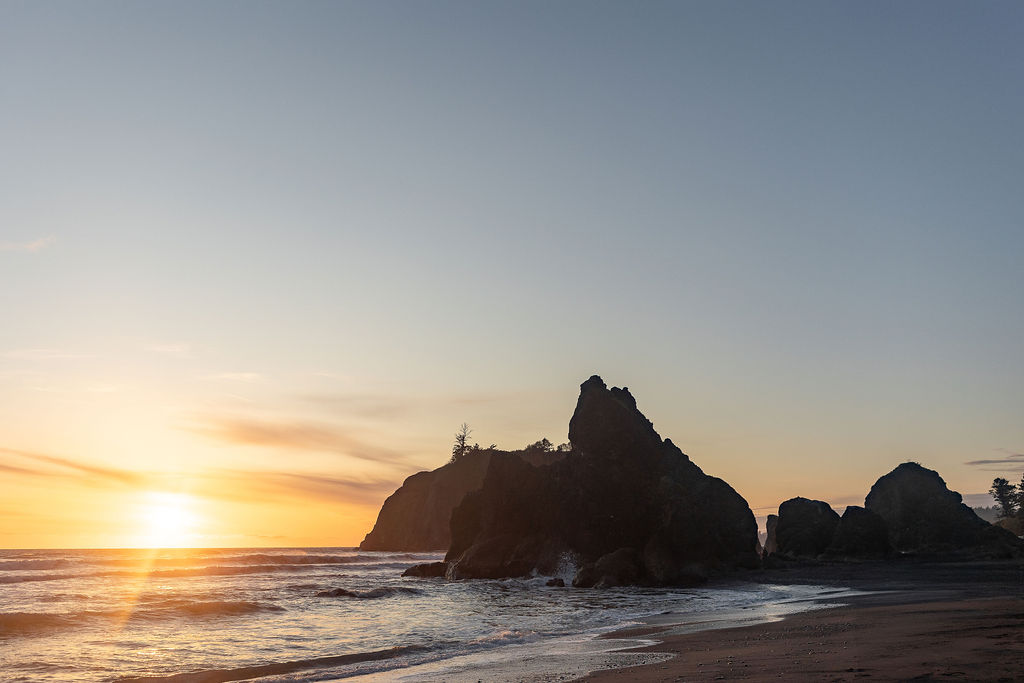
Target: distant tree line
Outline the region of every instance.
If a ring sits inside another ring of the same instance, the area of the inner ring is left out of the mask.
[[[1021,483],[1017,485],[1010,483],[1007,479],[1000,477],[994,478],[990,493],[998,506],[1001,518],[1008,518],[1018,515],[1024,517],[1024,475],[1022,475]]]

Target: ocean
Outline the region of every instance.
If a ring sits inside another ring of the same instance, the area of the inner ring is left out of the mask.
[[[401,578],[402,570],[414,564],[442,559],[437,554],[362,552],[352,548],[89,550],[0,550],[0,679],[7,681],[130,681],[139,679],[184,681],[467,680],[509,679],[564,680],[594,669],[640,662],[639,656],[613,652],[624,644],[596,636],[656,615],[697,628],[769,619],[810,608],[838,595],[834,589],[812,586],[775,586],[740,584],[692,589],[581,589],[546,587],[547,577],[492,581],[459,581]],[[574,568],[566,565],[563,578],[570,579]]]

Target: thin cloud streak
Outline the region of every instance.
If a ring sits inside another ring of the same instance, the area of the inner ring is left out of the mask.
[[[16,449],[0,448],[0,452],[41,463],[46,463],[105,481],[136,486],[145,483],[144,477],[137,472],[88,464],[68,458]],[[26,470],[26,473],[36,474],[40,476],[61,476],[61,473],[55,473],[44,470]]]
[[[992,459],[983,459],[964,462],[968,466],[1004,465],[1024,465],[1024,453],[1015,453],[1002,449],[996,449],[1008,454],[1004,457]]]
[[[46,237],[26,242],[0,242],[0,252],[21,252],[34,253],[46,248],[56,243],[57,239],[53,236]]]
[[[92,465],[68,458],[21,450],[0,447],[0,453],[58,467],[59,471],[0,462],[0,472],[16,475],[49,478],[72,478],[82,483],[107,487],[117,485],[135,489],[170,490],[186,490],[195,495],[230,502],[259,503],[275,500],[290,501],[315,499],[325,502],[370,504],[377,505],[398,487],[398,481],[382,478],[355,478],[322,474],[279,471],[212,470],[191,473],[141,472]]]
[[[303,422],[276,422],[248,419],[207,417],[201,419],[202,425],[195,427],[186,427],[188,431],[233,444],[341,454],[372,462],[395,465],[406,465],[405,457],[389,449],[366,443],[336,427],[317,423]]]
[[[225,372],[206,376],[202,379],[211,380],[221,380],[245,382],[260,382],[264,380],[265,376],[259,373],[249,372]]]
[[[15,349],[9,350],[0,354],[3,358],[23,360],[37,360],[41,361],[52,360],[93,358],[93,355],[67,351],[65,350],[45,348],[37,348],[33,349]]]
[[[413,408],[413,402],[409,399],[377,395],[311,394],[301,397],[305,402],[327,407],[333,410],[368,418],[387,419],[392,419],[404,416],[410,413]]]
[[[145,347],[148,351],[159,354],[179,358],[193,358],[192,351],[190,344],[185,343],[167,343],[163,344],[155,344]]]
[[[304,500],[315,499],[330,503],[353,503],[378,505],[398,487],[398,482],[388,479],[361,479],[293,472],[220,470],[203,476],[192,491],[196,494],[236,502],[265,502],[269,499],[292,500]]]
[[[426,405],[436,406],[445,405],[462,407],[500,406],[504,404],[521,405],[536,399],[540,394],[527,392],[502,393],[447,396],[441,395],[428,397],[396,396],[377,394],[368,394],[322,393],[301,395],[300,399],[306,402],[364,417],[385,419],[400,417],[414,412]]]

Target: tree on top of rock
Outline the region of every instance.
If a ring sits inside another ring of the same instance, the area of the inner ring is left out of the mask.
[[[1022,474],[1021,481],[1017,488],[1017,495],[1016,499],[1017,507],[1017,513],[1018,517],[1024,518],[1024,474]]]
[[[468,440],[472,432],[467,423],[463,423],[458,431],[455,435],[455,441],[453,445],[451,458],[449,462],[453,463],[462,458],[465,454],[471,450]]]
[[[554,445],[546,438],[542,438],[541,440],[527,446],[526,446],[524,450],[529,451],[550,452],[554,450]]]

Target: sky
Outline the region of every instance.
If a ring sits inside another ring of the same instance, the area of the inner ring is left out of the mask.
[[[371,527],[381,503],[409,474],[445,463],[458,425],[468,422],[480,444],[516,448],[544,437],[563,443],[580,384],[594,373],[636,395],[640,409],[706,472],[726,479],[761,517],[794,495],[859,505],[873,482],[905,460],[922,462],[963,494],[983,494],[997,475],[1019,482],[1024,466],[1024,135],[1024,9],[1018,3],[914,2],[30,2],[2,0],[0,4],[0,534],[0,547],[225,546],[355,545]]]

